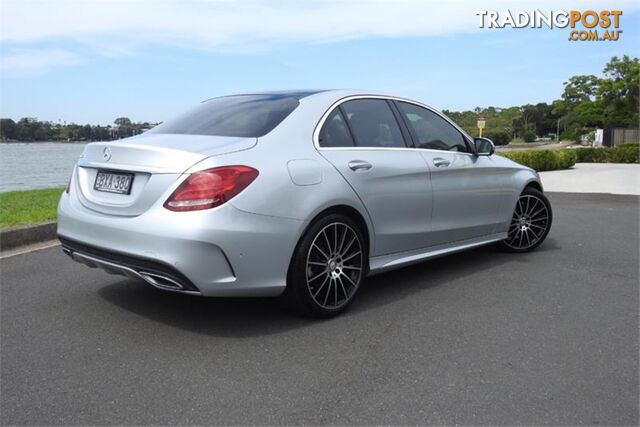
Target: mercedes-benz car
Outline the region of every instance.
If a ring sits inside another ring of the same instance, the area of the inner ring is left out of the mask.
[[[473,138],[436,109],[410,99],[363,91],[327,90],[246,94],[214,98],[138,136],[115,141],[87,144],[58,205],[58,233],[63,249],[73,260],[114,273],[142,280],[159,289],[210,297],[284,296],[299,312],[326,318],[338,314],[350,304],[367,276],[478,246],[496,243],[511,252],[527,252],[543,243],[552,223],[552,211],[536,171],[495,154],[493,142],[485,138]]]

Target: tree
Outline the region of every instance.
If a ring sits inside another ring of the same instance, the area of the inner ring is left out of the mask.
[[[625,55],[621,58],[613,57],[603,70],[603,79],[590,75],[586,76],[582,75],[571,77],[565,84],[565,88],[561,100],[554,101],[551,112],[562,120],[562,126],[565,131],[565,135],[573,135],[578,141],[580,136],[598,127],[628,126],[637,127],[639,120],[638,112],[639,96],[639,80],[640,70],[638,58],[631,58]]]
[[[530,104],[521,107],[522,131],[525,133],[531,130],[530,125],[534,121],[536,113],[536,107]]]
[[[73,123],[55,124],[48,121],[40,121],[35,118],[23,118],[16,122],[9,118],[4,118],[0,119],[0,139],[4,140],[9,139],[13,139],[21,141],[49,141],[54,140],[58,141],[75,140],[103,141],[113,139],[113,131],[115,128],[117,137],[125,137],[139,134],[158,124],[149,122],[137,123],[133,123],[129,118],[121,117],[114,121],[119,125],[115,127],[109,126],[105,127],[87,124],[83,126]]]
[[[604,122],[603,108],[601,102],[585,101],[576,106],[573,110],[572,118],[575,125],[581,128],[589,128],[602,127]]]
[[[528,130],[524,132],[523,137],[524,142],[528,143],[533,142],[535,142],[536,138],[535,132]]]
[[[45,141],[50,139],[49,134],[50,126],[47,126],[47,125],[40,122],[37,122],[33,128],[33,139],[37,141]]]
[[[128,137],[134,135],[135,126],[132,122],[128,117],[121,117],[114,120],[114,124],[117,125],[117,134],[119,138]]]
[[[638,58],[630,58],[627,54],[620,58],[614,56],[604,69],[605,78],[601,82],[598,88],[597,93],[602,106],[603,121],[605,127],[615,126],[626,127],[630,126],[637,127],[639,122],[639,97],[640,63]]]
[[[127,117],[119,117],[114,120],[114,124],[120,127],[131,127],[132,125],[132,121]]]
[[[2,118],[0,121],[0,138],[4,140],[9,139],[16,139],[16,123],[12,119],[8,118]]]
[[[565,87],[561,98],[570,106],[574,106],[586,101],[592,101],[597,93],[597,89],[601,82],[601,80],[595,76],[591,75],[580,75],[571,77],[567,82],[564,82]]]
[[[110,139],[109,129],[98,125],[99,126],[95,126],[92,130],[92,139],[96,141],[101,141]]]
[[[40,125],[36,118],[21,118],[16,124],[16,139],[23,141],[31,141],[35,140],[36,136],[36,131]]]

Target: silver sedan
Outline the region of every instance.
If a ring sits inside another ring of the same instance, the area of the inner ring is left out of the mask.
[[[65,252],[76,261],[114,273],[140,279],[159,289],[206,296],[284,296],[299,312],[324,317],[339,314],[350,304],[366,276],[494,242],[511,252],[526,252],[539,246],[548,234],[553,214],[536,172],[494,153],[493,143],[485,138],[473,139],[439,111],[418,102],[388,95],[351,91],[331,90],[248,94],[215,98],[203,102],[192,110],[141,135],[117,141],[88,144],[75,167],[68,187],[58,205],[58,234]]]

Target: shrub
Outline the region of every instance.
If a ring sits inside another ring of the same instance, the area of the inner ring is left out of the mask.
[[[530,131],[526,131],[525,133],[524,131],[523,138],[524,142],[528,143],[531,142],[535,142],[536,138],[536,136],[534,132]]]
[[[516,162],[529,167],[537,171],[544,171],[560,169],[566,169],[572,167],[576,162],[577,158],[576,153],[572,150],[559,150],[555,151],[547,150],[517,150],[519,151],[503,152],[499,154]]]
[[[640,143],[636,142],[634,143],[626,143],[617,145],[616,147],[634,147],[638,150],[640,150]]]
[[[622,144],[612,148],[595,148],[591,147],[587,148],[576,148],[577,160],[579,162],[594,163],[640,163],[640,145],[636,144]]]
[[[589,147],[591,148],[576,148],[577,162],[598,163],[603,163],[607,161],[607,153],[606,149],[596,148]]]
[[[580,162],[593,163],[640,163],[640,145],[635,143],[631,144],[622,144],[613,148],[585,148],[554,150],[521,150],[505,152],[500,152],[499,154],[521,164],[532,168],[537,171],[545,171],[571,168],[576,163]]]
[[[556,169],[567,169],[573,167],[577,161],[577,153],[573,150],[560,150],[555,152],[557,155],[557,162]]]
[[[502,131],[497,131],[493,132],[487,133],[486,137],[492,140],[496,146],[507,145],[511,140],[511,136],[509,133]]]
[[[608,154],[607,158],[608,162],[613,163],[639,163],[640,159],[640,148],[637,144],[632,144],[626,145],[626,144],[607,149]]]

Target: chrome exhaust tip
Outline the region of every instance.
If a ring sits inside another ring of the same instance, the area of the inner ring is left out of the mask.
[[[166,290],[185,290],[184,286],[178,282],[168,277],[154,273],[143,271],[137,271],[136,273],[144,280],[148,283],[155,287]]]

